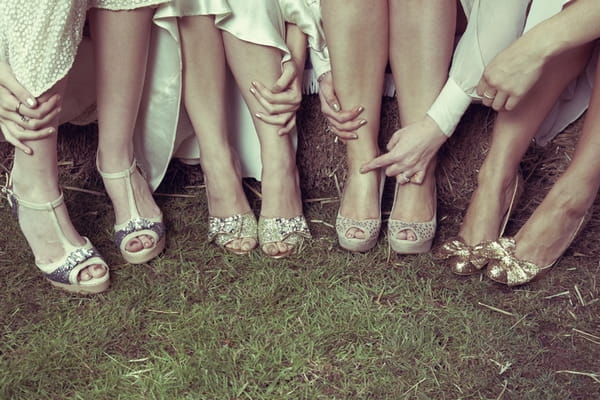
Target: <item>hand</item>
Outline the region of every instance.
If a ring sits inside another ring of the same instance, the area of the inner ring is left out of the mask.
[[[22,142],[33,140],[39,140],[55,133],[55,129],[49,126],[61,112],[59,95],[45,94],[36,100],[15,78],[9,66],[5,63],[0,62],[0,127],[7,141],[26,154],[32,154],[32,150]]]
[[[406,183],[410,182],[418,184],[422,183],[425,177],[425,172],[429,164],[447,138],[434,121],[428,115],[422,120],[407,126],[395,132],[387,145],[388,153],[382,155],[368,162],[361,167],[361,173],[365,173],[378,168],[385,168],[385,172],[387,176],[396,176],[399,183]]]
[[[524,35],[509,47],[495,57],[486,68],[476,90],[483,103],[497,111],[509,111],[514,109],[525,95],[540,78],[544,64],[544,57],[538,50],[536,43],[532,41],[531,36]]]
[[[341,139],[350,140],[359,138],[356,131],[368,122],[364,119],[358,119],[359,115],[364,111],[364,107],[358,106],[348,111],[342,111],[334,89],[332,76],[331,72],[327,72],[319,78],[319,94],[321,105],[321,110],[328,120],[331,131]]]
[[[288,61],[283,64],[282,70],[282,74],[271,89],[266,88],[266,86],[259,82],[252,82],[251,92],[263,108],[263,112],[257,112],[255,116],[268,124],[274,125],[278,125],[282,127],[278,132],[279,136],[287,134],[294,128],[296,121],[296,113],[302,100],[301,85],[297,67],[294,61]]]

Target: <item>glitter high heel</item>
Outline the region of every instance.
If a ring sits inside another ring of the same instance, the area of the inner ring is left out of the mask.
[[[20,208],[28,209],[48,213],[56,233],[58,241],[64,252],[64,256],[55,262],[45,263],[35,262],[37,268],[41,270],[48,281],[54,286],[71,293],[88,294],[95,294],[105,291],[110,285],[109,267],[87,237],[83,237],[85,243],[81,245],[73,245],[67,238],[62,229],[55,210],[64,204],[64,198],[62,193],[55,201],[44,203],[33,203],[19,198],[12,190],[11,178],[7,177],[7,186],[2,188],[2,192],[6,197],[14,215],[18,220]],[[102,277],[90,279],[86,281],[79,280],[79,273],[84,269],[94,265],[100,265],[104,267],[105,273]]]
[[[114,239],[115,243],[119,248],[121,254],[126,261],[133,264],[140,264],[145,263],[154,258],[164,250],[166,231],[161,212],[158,216],[146,218],[141,216],[138,210],[131,180],[131,176],[137,171],[145,178],[142,170],[138,167],[135,158],[128,169],[119,172],[111,173],[103,172],[100,168],[97,161],[97,168],[99,173],[104,180],[110,180],[121,179],[125,181],[129,207],[129,220],[120,224],[115,224],[114,228],[115,232]],[[142,235],[146,235],[152,237],[153,241],[152,247],[146,248],[136,252],[129,251],[125,248],[131,240]]]
[[[432,243],[435,236],[437,225],[437,195],[434,191],[434,212],[431,220],[423,222],[408,222],[390,218],[388,221],[388,241],[393,251],[399,254],[419,254],[428,252],[431,248]],[[398,239],[397,235],[403,231],[412,231],[416,237],[415,241]],[[400,185],[398,182],[395,187],[394,200],[392,207],[392,211],[395,209],[398,190]]]
[[[252,212],[241,214],[236,214],[232,216],[221,218],[209,216],[208,243],[213,242],[225,250],[232,253],[240,255],[247,254],[254,249],[256,245],[251,249],[247,250],[240,249],[236,249],[226,246],[236,239],[243,239],[248,238],[257,240],[257,223],[256,218]]]
[[[486,275],[491,279],[497,282],[510,286],[522,285],[540,278],[546,274],[561,258],[562,254],[550,263],[544,266],[540,266],[534,263],[518,259],[515,255],[516,247],[516,243],[513,237],[504,238],[504,237],[495,241],[491,241],[484,244],[479,252],[481,256],[485,256],[490,260],[487,268]],[[581,219],[576,229],[571,236],[565,249],[569,247],[575,238],[583,228],[589,217],[589,214],[585,214]]]
[[[258,223],[258,239],[262,250],[269,256],[275,259],[286,257],[299,251],[305,239],[311,239],[311,235],[305,217],[302,215],[290,218],[277,217],[271,218],[260,216]],[[270,255],[264,251],[264,246],[273,243],[282,242],[287,245],[288,251],[274,255]]]
[[[467,245],[459,235],[446,241],[432,252],[433,257],[439,261],[445,260],[445,264],[449,265],[453,273],[463,276],[475,274],[486,266],[488,262],[488,258],[481,255],[481,243],[473,246]],[[523,179],[521,173],[517,173],[510,202],[499,229],[498,237],[501,237],[504,232],[510,217],[514,211],[523,190]]]
[[[376,218],[359,220],[343,216],[338,209],[335,226],[339,243],[342,248],[354,252],[365,252],[373,248],[377,243],[381,227],[381,202],[385,181],[385,175],[381,173],[379,189],[379,216]],[[364,238],[347,238],[347,231],[352,228],[359,230],[364,233]]]

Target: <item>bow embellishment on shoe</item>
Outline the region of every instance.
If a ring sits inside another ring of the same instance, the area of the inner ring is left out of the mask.
[[[520,285],[528,282],[535,278],[541,272],[552,266],[553,264],[545,267],[541,267],[531,262],[520,260],[515,256],[516,243],[513,237],[504,237],[497,240],[485,243],[484,248],[481,250],[491,261],[487,271],[487,276],[493,280],[511,286]]]
[[[474,246],[467,245],[462,238],[458,236],[447,241],[432,252],[433,257],[438,260],[449,260],[449,263],[453,272],[460,275],[469,275],[475,273],[483,268],[487,264],[488,259],[481,251],[483,245],[479,244]]]

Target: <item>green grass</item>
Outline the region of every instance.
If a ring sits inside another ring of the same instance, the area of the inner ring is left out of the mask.
[[[147,265],[135,266],[123,263],[112,243],[112,211],[106,197],[70,191],[65,194],[71,214],[80,232],[90,237],[111,265],[112,287],[107,293],[90,297],[69,295],[52,288],[35,269],[32,257],[5,203],[0,208],[0,272],[3,278],[0,320],[0,399],[450,399],[591,399],[600,397],[600,310],[597,259],[569,255],[546,279],[518,289],[503,288],[479,276],[460,279],[432,261],[429,255],[400,257],[390,254],[383,234],[376,249],[366,254],[351,254],[338,248],[332,229],[320,223],[311,223],[315,238],[307,244],[301,254],[285,260],[271,260],[257,251],[246,257],[227,254],[205,242],[207,211],[202,189],[187,189],[192,198],[157,197],[169,225],[167,252]],[[308,219],[333,222],[337,205],[312,203],[305,208]],[[86,189],[101,190],[98,186],[84,184]]]

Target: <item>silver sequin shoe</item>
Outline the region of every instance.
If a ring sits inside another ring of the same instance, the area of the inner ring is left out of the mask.
[[[58,242],[64,251],[64,256],[55,262],[47,263],[41,263],[36,260],[35,264],[43,273],[46,279],[54,286],[71,293],[88,294],[95,294],[105,291],[110,285],[109,267],[87,237],[82,237],[86,242],[82,245],[73,245],[66,237],[61,227],[55,210],[65,202],[62,192],[56,200],[46,203],[35,203],[26,201],[17,197],[11,189],[11,183],[9,177],[7,186],[2,188],[2,192],[7,198],[14,215],[18,220],[20,208],[24,208],[48,213],[57,235]],[[101,277],[83,281],[78,280],[80,271],[92,265],[102,265],[105,269],[105,274]]]
[[[393,251],[399,254],[419,254],[428,252],[431,248],[433,240],[435,236],[437,225],[437,208],[434,204],[435,210],[431,220],[422,222],[408,222],[390,218],[388,221],[388,230],[387,234],[389,243]],[[398,239],[397,235],[401,232],[409,230],[413,232],[417,240],[404,240]],[[392,212],[396,205],[397,192],[399,184],[396,184]],[[434,193],[434,202],[437,202],[437,197]]]
[[[302,245],[304,240],[312,238],[305,217],[302,215],[290,218],[278,217],[269,218],[260,216],[258,224],[258,237],[259,243],[264,253],[264,246],[271,243],[282,242],[287,245],[288,251],[273,256],[265,252],[269,256],[276,259],[282,258],[298,252]]]
[[[124,259],[128,262],[134,264],[141,264],[149,261],[154,258],[164,250],[166,231],[161,212],[158,216],[148,218],[142,217],[139,213],[136,203],[131,180],[131,177],[138,169],[143,178],[144,175],[137,165],[135,158],[130,167],[126,170],[113,173],[108,173],[101,171],[97,163],[97,168],[102,178],[106,180],[123,179],[127,190],[130,217],[128,221],[114,226],[115,233],[114,240],[120,251]],[[127,243],[133,239],[142,235],[147,235],[153,238],[153,246],[136,252],[131,252],[126,249]]]
[[[240,249],[236,249],[226,246],[236,239],[242,239],[249,238],[254,239],[257,243],[257,223],[256,218],[252,212],[242,214],[238,214],[223,218],[209,216],[208,239],[208,243],[213,242],[220,247],[232,253],[241,255],[246,254],[253,250],[255,246],[251,249],[247,250]]]

